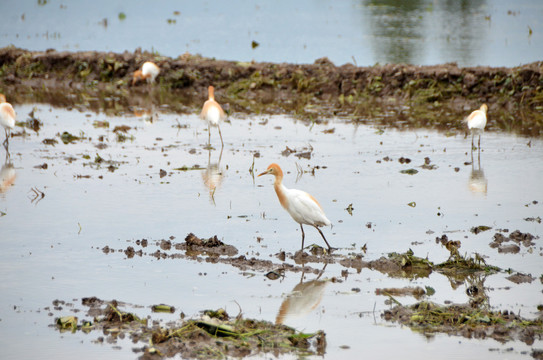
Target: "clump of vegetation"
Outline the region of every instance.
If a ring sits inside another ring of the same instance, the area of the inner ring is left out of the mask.
[[[508,311],[494,311],[488,310],[483,307],[473,307],[469,305],[456,305],[442,306],[431,302],[423,301],[410,306],[398,305],[382,314],[383,318],[388,321],[394,321],[410,327],[414,331],[419,331],[425,334],[430,334],[439,332],[471,338],[493,338],[501,342],[513,340],[520,340],[528,344],[532,344],[535,338],[541,339],[543,335],[543,319],[528,320]]]
[[[458,251],[454,248],[452,248],[451,255],[448,260],[435,266],[435,270],[440,272],[448,276],[452,276],[456,277],[461,276],[467,276],[471,274],[480,272],[489,273],[495,273],[501,270],[500,268],[487,264],[485,260],[477,253],[472,257],[467,255],[460,255]]]
[[[60,138],[63,143],[66,144],[72,143],[81,139],[81,137],[76,136],[66,131],[63,132],[63,133],[59,135]]]
[[[403,253],[391,252],[388,256],[367,262],[361,262],[355,266],[361,267],[365,267],[385,273],[392,277],[411,278],[420,278],[427,277],[434,271],[441,273],[449,278],[458,281],[463,281],[470,276],[479,275],[488,275],[500,271],[500,268],[487,264],[485,260],[477,253],[473,256],[461,255],[458,250],[461,245],[459,241],[449,241],[445,235],[441,238],[436,239],[451,253],[449,259],[443,263],[435,264],[427,258],[417,257],[411,249]],[[351,262],[351,267],[356,265]]]
[[[509,311],[493,311],[489,309],[488,298],[485,293],[484,280],[490,274],[500,271],[498,267],[490,265],[477,253],[473,256],[461,255],[458,250],[461,245],[459,241],[451,241],[445,235],[435,240],[440,243],[451,253],[448,260],[439,264],[433,264],[425,259],[421,259],[414,256],[410,250],[404,254],[398,254],[394,253],[389,255],[405,267],[412,264],[427,266],[432,270],[438,271],[449,278],[453,287],[468,282],[466,292],[470,299],[467,304],[440,305],[424,300],[406,307],[392,297],[406,294],[404,292],[396,293],[384,289],[381,294],[390,296],[396,306],[384,312],[381,316],[388,321],[394,321],[410,327],[412,330],[430,334],[439,332],[471,338],[493,338],[501,342],[512,340],[519,340],[532,344],[535,338],[539,339],[543,338],[543,318],[532,320],[525,319]],[[423,298],[424,293],[420,290],[413,293]]]
[[[180,354],[183,358],[198,359],[213,359],[217,358],[249,356],[262,352],[272,352],[276,355],[292,353],[298,356],[324,355],[326,346],[326,334],[322,331],[311,333],[302,333],[284,325],[276,325],[269,322],[243,318],[241,314],[232,319],[224,309],[203,311],[199,318],[170,323],[166,326],[161,326],[156,322],[143,319],[132,313],[120,310],[121,304],[116,301],[106,302],[96,298],[84,298],[82,304],[90,307],[88,314],[93,314],[95,318],[91,321],[83,320],[79,322],[76,316],[64,316],[55,320],[58,330],[83,331],[89,332],[95,330],[110,336],[113,343],[120,333],[131,337],[134,343],[143,343],[142,347],[134,350],[146,354],[172,357]],[[162,307],[165,305],[157,305],[151,308]],[[173,311],[170,306],[167,311]]]
[[[394,252],[388,254],[388,258],[395,263],[405,270],[409,270],[413,272],[421,273],[431,272],[433,267],[433,263],[426,258],[422,258],[415,256],[413,251],[410,248],[407,252],[403,253],[398,253]]]

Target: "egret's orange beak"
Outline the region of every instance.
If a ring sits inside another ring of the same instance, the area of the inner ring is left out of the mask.
[[[271,173],[271,169],[269,169],[259,174],[257,177],[259,177],[263,175],[266,175]]]

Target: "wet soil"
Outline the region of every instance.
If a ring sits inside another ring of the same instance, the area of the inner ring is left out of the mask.
[[[472,284],[466,290],[470,302],[464,304],[438,305],[428,301],[434,290],[430,287],[378,288],[375,294],[390,297],[388,303],[395,306],[381,313],[383,319],[403,324],[428,336],[434,333],[444,333],[479,339],[492,338],[503,343],[517,339],[529,345],[543,339],[543,318],[527,319],[506,310],[490,310],[484,282],[486,277],[502,270],[486,263],[477,253],[474,257],[461,256],[458,251],[461,246],[460,241],[450,241],[445,234],[435,239],[451,256],[443,263],[435,264],[427,258],[418,257],[410,250],[404,253],[391,253],[378,259],[365,261],[363,253],[333,254],[313,244],[293,254],[282,252],[275,255],[278,261],[264,260],[239,256],[236,248],[219,240],[217,235],[205,239],[189,233],[184,242],[176,243],[174,238],[152,241],[145,239],[137,240],[125,249],[114,250],[107,246],[101,249],[105,254],[123,253],[128,259],[138,256],[149,256],[159,259],[180,259],[227,264],[242,270],[260,274],[271,280],[281,279],[286,272],[323,273],[314,264],[338,263],[347,268],[370,268],[391,276],[412,279],[428,277],[434,270],[449,278],[451,284],[468,282]],[[310,334],[300,333],[286,326],[252,319],[243,319],[241,313],[233,319],[222,309],[212,311],[203,309],[201,317],[188,320],[180,313],[181,320],[165,323],[148,318],[142,319],[135,314],[119,310],[129,305],[114,300],[107,302],[93,297],[82,299],[82,305],[88,307],[86,314],[92,320],[80,320],[75,316],[82,310],[74,308],[73,304],[58,300],[53,301],[54,309],[64,316],[56,318],[54,326],[61,331],[98,331],[106,336],[99,336],[96,342],[116,343],[116,338],[129,336],[133,343],[142,345],[132,349],[144,359],[170,357],[180,354],[185,358],[220,358],[226,355],[240,357],[248,356],[263,352],[270,352],[276,355],[291,353],[302,355],[325,354],[326,340],[323,330]],[[509,281],[516,283],[531,282],[535,279],[532,275],[516,273],[508,277]],[[411,296],[420,302],[405,307],[396,297]],[[154,311],[175,313],[176,309],[163,304],[149,307]],[[512,237],[526,239],[532,235],[513,232]],[[72,316],[61,311],[67,306]],[[286,259],[294,260],[295,265],[285,263]],[[342,282],[342,279],[334,278],[327,281]]]
[[[80,331],[100,334],[94,341],[99,344],[103,343],[116,344],[118,340],[129,337],[136,346],[132,350],[142,359],[158,359],[180,355],[188,359],[213,359],[233,356],[239,358],[262,353],[270,353],[276,356],[292,352],[299,356],[324,355],[326,347],[326,334],[321,331],[309,334],[296,331],[288,326],[250,319],[244,319],[241,312],[235,317],[230,317],[224,309],[204,310],[198,318],[185,320],[182,311],[179,320],[162,324],[149,316],[142,318],[134,313],[123,311],[129,306],[141,309],[143,306],[135,306],[114,300],[105,301],[95,297],[81,299],[81,305],[87,308],[85,313],[86,319],[79,320],[77,316],[84,310],[75,307],[74,303],[61,300],[53,300],[53,309],[48,308],[52,317],[54,312],[64,312],[69,309],[73,314],[56,318],[54,326],[61,332],[69,331],[73,332]]]
[[[493,237],[493,241],[489,244],[491,248],[497,248],[498,252],[503,253],[519,253],[521,249],[521,245],[527,248],[535,245],[534,240],[540,238],[529,233],[523,233],[518,230],[516,230],[507,236],[500,232],[495,233]]]
[[[528,320],[506,310],[502,311],[491,311],[481,307],[474,308],[471,304],[456,304],[444,306],[424,301],[409,306],[398,305],[382,314],[383,318],[390,321],[395,321],[408,326],[415,331],[420,331],[427,335],[438,332],[478,339],[492,338],[502,343],[513,340],[520,340],[531,346],[535,340],[543,340],[543,318]]]
[[[98,52],[32,52],[12,47],[0,48],[0,92],[5,93],[12,103],[40,102],[118,114],[135,111],[146,107],[149,103],[160,104],[161,110],[182,113],[196,113],[207,96],[206,89],[212,83],[216,88],[216,97],[232,114],[289,114],[312,122],[327,117],[344,117],[356,123],[382,124],[402,128],[428,127],[447,130],[463,128],[462,119],[484,102],[489,105],[489,117],[488,130],[514,131],[527,135],[540,137],[543,133],[543,62],[537,62],[513,68],[497,68],[483,67],[461,68],[453,64],[430,66],[417,66],[398,64],[359,67],[349,64],[337,67],[325,57],[307,65],[222,61],[185,53],[176,59],[139,51],[121,54]],[[155,61],[162,69],[156,85],[152,88],[146,84],[131,86],[132,74],[145,60]]]
[[[443,249],[450,254],[449,259],[441,263],[435,263],[426,258],[416,256],[412,250],[401,253],[393,252],[374,260],[366,260],[364,253],[351,252],[347,253],[329,253],[326,249],[314,244],[293,253],[282,251],[275,255],[276,261],[260,259],[255,257],[238,256],[238,250],[235,246],[224,243],[215,235],[207,239],[200,238],[190,232],[185,238],[184,242],[175,242],[175,237],[171,236],[168,240],[151,240],[145,239],[135,240],[126,240],[134,244],[124,249],[114,249],[108,246],[99,249],[105,254],[123,253],[127,259],[138,257],[148,256],[157,259],[182,259],[202,262],[226,264],[244,271],[261,272],[274,281],[281,276],[271,276],[270,273],[277,274],[283,274],[287,272],[300,272],[318,274],[322,273],[321,265],[338,264],[348,269],[355,269],[359,272],[365,268],[378,271],[391,277],[414,279],[428,277],[434,271],[440,273],[454,281],[463,281],[469,277],[479,273],[487,275],[503,271],[513,273],[512,269],[503,270],[486,262],[483,257],[476,253],[471,257],[466,255],[461,255],[458,250],[461,246],[461,242],[449,240],[446,234],[436,238],[436,243],[440,243]],[[393,293],[418,297],[424,295],[424,290],[419,288],[405,288],[401,291],[381,289],[381,293]],[[530,274],[517,274],[506,278],[515,283],[530,282],[536,279]],[[515,231],[509,237],[517,239],[521,238],[530,241],[536,237],[532,234]],[[335,277],[331,281],[343,281]],[[497,232],[495,236],[504,236]],[[287,259],[295,264],[286,262]]]

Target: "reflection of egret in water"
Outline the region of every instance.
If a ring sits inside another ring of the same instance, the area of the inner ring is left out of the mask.
[[[319,280],[320,276],[317,279],[305,282],[300,281],[282,303],[276,318],[276,324],[284,324],[293,319],[305,316],[315,309],[321,303],[328,280]]]
[[[202,174],[202,178],[205,185],[209,191],[210,198],[214,203],[214,195],[217,188],[222,182],[223,176],[223,170],[220,166],[222,155],[223,150],[221,147],[219,158],[217,163],[211,163],[211,149],[207,152],[209,153],[208,158],[208,164],[206,170]]]
[[[16,178],[16,174],[15,169],[12,163],[8,161],[9,157],[7,156],[6,155],[6,160],[4,164],[0,170],[0,194],[3,193],[7,192],[7,191],[14,183]]]
[[[473,149],[471,155],[471,163],[472,167],[470,175],[468,184],[471,191],[475,193],[482,193],[487,194],[488,182],[485,176],[483,169],[481,168],[480,149],[479,147],[478,151],[477,162],[477,167],[475,167],[473,156]]]
[[[146,123],[151,124],[153,123],[155,118],[156,118],[153,105],[149,108],[145,109],[138,109],[133,111],[134,115],[137,117],[141,118]]]

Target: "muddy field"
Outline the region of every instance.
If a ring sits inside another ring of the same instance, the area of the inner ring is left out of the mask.
[[[541,136],[543,96],[542,63],[515,68],[459,68],[452,64],[428,67],[393,65],[359,68],[347,65],[338,68],[323,58],[312,65],[224,62],[186,54],[175,60],[138,52],[131,54],[32,52],[6,47],[0,50],[0,89],[14,106],[19,118],[7,148],[1,148],[0,201],[2,300],[2,343],[9,358],[54,357],[158,358],[178,356],[189,358],[253,357],[357,359],[362,351],[373,356],[416,358],[427,356],[455,358],[541,358],[543,345],[541,294],[543,290],[541,227],[543,196],[539,178],[543,170]],[[300,250],[300,229],[279,206],[270,180],[255,177],[274,161],[284,166],[286,185],[315,193],[334,225],[323,230],[335,250],[328,252],[315,229],[306,229],[306,248]],[[218,99],[231,117],[221,128],[226,143],[222,149],[214,128],[209,147],[207,129],[197,116],[210,83],[216,86]],[[472,149],[460,120],[483,101],[489,104],[489,125],[480,149]],[[131,86],[131,73],[145,60],[154,59],[163,69],[157,84]]]
[[[541,136],[543,124],[543,64],[538,62],[515,68],[491,68],[487,67],[461,68],[453,64],[432,66],[390,65],[367,67],[357,67],[349,64],[338,67],[323,57],[311,65],[231,62],[205,58],[187,53],[175,59],[141,52],[119,54],[94,52],[34,52],[8,47],[0,50],[0,92],[6,93],[13,103],[42,102],[60,106],[70,106],[97,111],[102,110],[118,114],[153,103],[162,105],[164,110],[180,113],[191,113],[200,107],[208,86],[213,83],[218,94],[234,113],[257,114],[287,114],[312,121],[332,117],[343,117],[353,122],[383,124],[403,128],[427,127],[448,130],[462,128],[461,118],[484,102],[489,104],[489,130],[513,131],[532,136]],[[162,69],[157,86],[151,91],[144,85],[130,87],[132,74],[146,60],[155,61]]]

